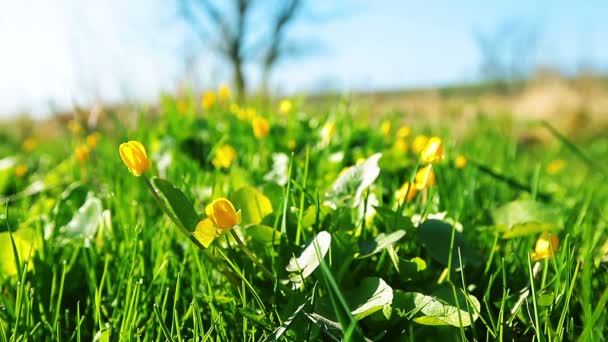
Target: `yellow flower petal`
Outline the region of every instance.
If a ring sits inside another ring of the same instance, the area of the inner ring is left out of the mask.
[[[217,227],[225,231],[229,230],[236,225],[240,224],[241,220],[241,212],[237,212],[234,206],[228,199],[224,198],[218,198],[210,204],[206,206],[205,211],[207,215],[213,222]]]
[[[151,165],[150,161],[147,156],[146,151],[144,147],[140,142],[136,141],[130,141],[120,145],[119,150],[120,155],[123,161],[131,173],[136,176],[140,176],[149,169]]]
[[[208,218],[205,218],[198,223],[193,233],[192,234],[198,242],[199,241],[207,249],[211,244],[219,235],[216,227],[212,221]]]
[[[435,175],[432,169],[432,164],[430,164],[418,170],[415,177],[415,184],[417,189],[420,190],[432,186],[436,184],[436,180]]]
[[[466,166],[468,161],[467,160],[463,155],[458,155],[454,162],[454,163],[456,167],[457,168],[461,169],[465,167]]]
[[[547,258],[553,256],[554,252],[558,249],[559,244],[559,240],[557,236],[551,233],[545,232],[540,235],[535,244],[535,249],[532,254],[533,260],[539,260]]]
[[[264,138],[268,135],[270,130],[270,126],[267,120],[263,117],[259,116],[255,116],[252,120],[252,126],[255,137],[260,139]]]
[[[425,164],[432,163],[439,161],[443,158],[443,145],[442,140],[438,137],[431,137],[426,143],[420,155],[420,159],[421,163]]]

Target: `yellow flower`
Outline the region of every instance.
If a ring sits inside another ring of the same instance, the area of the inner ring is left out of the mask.
[[[388,137],[390,134],[392,127],[392,125],[390,121],[386,120],[382,122],[380,126],[380,131],[383,136]]]
[[[409,202],[414,198],[418,191],[415,186],[412,185],[415,185],[409,182],[405,182],[401,187],[395,194],[395,197],[397,197],[399,203],[404,202],[402,201],[407,200]]]
[[[411,133],[411,127],[406,125],[405,126],[401,126],[397,131],[397,137],[400,138],[404,138],[408,137]]]
[[[131,173],[136,176],[140,176],[147,171],[151,167],[151,163],[147,156],[145,148],[140,142],[136,141],[128,141],[130,142],[120,144],[119,151],[120,155],[123,161]]]
[[[263,117],[259,116],[255,116],[252,120],[252,124],[253,132],[255,137],[260,139],[264,138],[268,135],[270,130],[270,126],[267,120]]]
[[[218,97],[221,101],[225,101],[229,99],[230,97],[230,89],[228,85],[224,84],[220,85],[218,88],[217,94],[218,92]]]
[[[78,161],[82,163],[86,162],[89,157],[90,151],[89,147],[86,145],[79,145],[75,150],[75,156]]]
[[[457,156],[454,162],[456,168],[462,169],[462,168],[466,167],[468,161],[467,160],[463,155],[458,155],[460,156]]]
[[[288,99],[284,99],[280,101],[279,107],[279,111],[284,114],[287,114],[291,112],[293,108],[293,106],[292,102]]]
[[[297,144],[296,140],[294,139],[290,139],[287,141],[287,145],[288,149],[293,151],[296,148]]]
[[[185,99],[179,99],[177,103],[177,106],[178,112],[180,115],[184,115],[188,113],[189,109],[189,104],[187,100]]]
[[[547,173],[551,175],[554,175],[558,173],[562,170],[563,170],[566,165],[565,161],[561,159],[557,159],[552,161],[547,165]]]
[[[30,138],[25,139],[22,144],[22,149],[27,152],[29,152],[35,149],[37,145],[37,141],[33,138],[30,137]]]
[[[27,171],[27,166],[23,164],[18,164],[14,171],[15,176],[20,178],[26,175],[28,170]]]
[[[94,149],[98,144],[101,138],[101,134],[99,132],[95,132],[90,134],[86,137],[87,146],[91,149]]]
[[[237,212],[234,206],[228,199],[224,198],[220,198],[215,200],[210,204],[205,207],[205,212],[210,220],[214,223],[214,225],[223,231],[227,231],[231,229],[236,225],[240,224],[241,220],[241,214],[240,210]]]
[[[415,183],[417,190],[421,190],[436,184],[436,180],[435,175],[432,169],[432,164],[430,164],[418,170],[415,177]]]
[[[431,137],[427,142],[420,155],[420,159],[421,163],[425,164],[432,163],[439,161],[443,158],[443,145],[442,140],[438,137]]]
[[[397,151],[405,153],[406,152],[408,147],[406,141],[403,139],[400,138],[395,141],[394,147]]]
[[[76,135],[80,134],[83,130],[83,129],[79,122],[73,119],[69,121],[67,125],[68,130],[73,134]]]
[[[236,151],[232,146],[228,145],[224,145],[215,150],[215,155],[211,163],[217,168],[229,168],[232,164],[236,158]]]
[[[532,254],[532,258],[535,260],[539,260],[547,258],[553,256],[554,252],[558,249],[559,244],[559,240],[557,236],[551,233],[545,232],[540,235],[535,244],[534,252]]]
[[[322,128],[320,134],[321,135],[322,145],[327,146],[335,134],[336,126],[334,122],[332,121],[327,121]]]
[[[215,93],[211,91],[208,91],[203,94],[201,101],[202,108],[206,110],[210,108],[214,105],[216,101],[216,97]]]
[[[414,139],[412,143],[412,149],[414,153],[420,153],[424,148],[427,144],[428,138],[424,135],[417,135]]]

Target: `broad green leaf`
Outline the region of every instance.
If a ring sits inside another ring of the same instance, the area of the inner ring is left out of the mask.
[[[95,234],[100,223],[103,210],[101,200],[93,196],[89,193],[88,197],[84,204],[77,210],[70,222],[58,229],[58,233],[57,240],[64,243],[76,238],[85,239],[85,246],[88,246],[89,242]]]
[[[491,213],[495,224],[511,227],[517,224],[532,222],[543,222],[559,224],[559,218],[560,216],[556,209],[547,205],[531,200],[517,200],[508,203],[496,209]]]
[[[18,258],[21,263],[30,258],[40,245],[40,239],[35,230],[30,228],[24,228],[12,233],[12,235],[16,248],[18,254]],[[1,279],[17,275],[18,271],[17,272],[16,262],[11,241],[10,239],[9,232],[2,232],[0,235],[0,279]],[[30,262],[29,267],[33,266]]]
[[[398,230],[389,234],[380,233],[377,237],[371,240],[360,241],[359,243],[360,257],[367,257],[376,254],[390,246],[398,241],[405,236],[406,232],[405,230]]]
[[[309,276],[319,265],[322,258],[324,258],[328,251],[331,244],[331,234],[325,231],[320,231],[315,237],[303,250],[298,257],[292,257],[285,269],[290,272],[289,279],[293,284],[291,285],[295,288],[301,287],[303,280]],[[319,253],[317,255],[317,247]]]
[[[243,230],[247,240],[250,240],[255,243],[261,246],[270,247],[274,245],[279,245],[281,238],[281,233],[269,226],[263,225],[253,225],[243,229]]]
[[[166,207],[180,222],[184,228],[191,232],[193,232],[199,221],[198,215],[192,203],[183,192],[168,181],[164,179],[153,177],[152,180],[153,187],[156,189],[157,193],[163,200]]]
[[[419,237],[429,254],[437,261],[445,265],[448,265],[450,250],[450,246],[453,226],[443,221],[431,219],[427,220],[420,224],[418,228],[419,232]],[[460,264],[458,250],[460,250],[460,254],[464,265],[469,264],[477,265],[480,261],[476,252],[471,246],[462,233],[455,231],[452,260],[453,267],[460,268]]]
[[[551,223],[530,222],[512,225],[510,229],[506,229],[503,234],[501,238],[507,239],[524,236],[538,234],[543,232],[561,229],[561,227],[555,224]]]
[[[384,230],[393,231],[398,229],[407,231],[413,229],[412,221],[408,216],[404,216],[389,208],[385,206],[380,206],[376,208],[376,214],[374,218],[374,222],[379,229]]]
[[[393,290],[383,279],[376,277],[367,277],[360,281],[358,286],[353,290],[345,293],[349,306],[352,310],[351,312],[355,319],[359,320],[391,304],[393,299]]]
[[[325,195],[325,204],[335,209],[341,206],[345,206],[353,208],[359,205],[362,200],[363,193],[376,179],[381,171],[377,163],[383,154],[377,153],[368,158],[366,161],[359,165],[355,165],[350,167],[339,176]]]
[[[465,327],[470,325],[479,317],[480,303],[474,296],[465,293],[461,290],[457,290],[458,305],[457,306],[453,291],[448,286],[437,289],[432,295],[426,295],[414,292],[406,292],[396,291],[393,303],[393,312],[395,312],[400,316],[410,319],[417,323],[424,325],[449,325],[458,327],[462,326]]]
[[[237,210],[241,210],[242,214],[242,224],[244,225],[261,223],[263,218],[273,212],[273,207],[271,201],[261,192],[255,188],[250,186],[246,186],[236,191],[231,198]]]
[[[87,187],[79,183],[73,183],[63,191],[58,202],[53,211],[55,227],[62,227],[72,220],[72,219],[79,209],[86,201],[89,190]]]

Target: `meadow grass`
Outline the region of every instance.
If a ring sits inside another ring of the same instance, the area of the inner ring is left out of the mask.
[[[56,340],[67,341],[145,341],[458,340],[603,340],[607,334],[608,277],[606,271],[608,188],[605,184],[608,138],[576,143],[549,127],[554,140],[545,145],[518,144],[513,122],[480,118],[462,135],[453,133],[448,122],[436,128],[414,123],[399,131],[406,114],[388,113],[383,128],[345,102],[334,102],[318,113],[296,103],[292,106],[237,105],[224,98],[201,109],[194,97],[165,97],[155,117],[141,110],[126,120],[110,114],[106,130],[74,124],[59,139],[23,146],[20,140],[5,143],[8,153],[0,178],[3,209],[0,232],[0,341]],[[206,218],[204,207],[221,196],[232,200],[243,215],[243,222],[232,230],[243,240],[244,248],[229,234],[222,234],[205,249],[189,233],[196,228],[184,223],[185,233],[176,226],[194,206],[198,220]],[[134,139],[145,145],[153,167],[140,177],[131,175],[119,157],[119,144]],[[419,157],[424,135],[441,137],[443,159],[431,162],[436,184],[420,184],[415,174],[427,164]],[[169,180],[189,202],[175,205],[175,195],[151,191],[146,182],[154,176]],[[538,239],[558,239],[559,245],[539,250]],[[269,131],[251,125],[257,115],[267,120]],[[412,180],[409,192],[400,199],[394,194]],[[383,153],[375,167],[373,154]],[[99,141],[86,141],[94,131]],[[308,259],[299,253],[308,245]],[[291,261],[296,269],[286,270]]]

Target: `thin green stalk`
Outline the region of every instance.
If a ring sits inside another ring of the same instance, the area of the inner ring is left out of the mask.
[[[240,246],[241,248],[254,263],[261,268],[261,269],[270,279],[275,280],[275,277],[273,273],[269,270],[257,259],[243,242],[233,228],[232,230],[231,228],[230,232],[232,236],[237,242]]]

